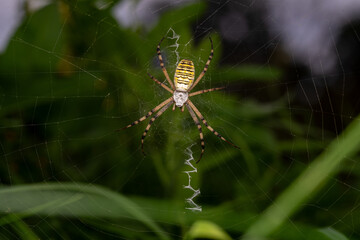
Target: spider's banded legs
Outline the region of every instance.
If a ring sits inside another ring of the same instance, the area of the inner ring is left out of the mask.
[[[218,137],[222,140],[228,143],[234,147],[240,149],[239,147],[227,140],[223,137],[209,125],[200,112],[190,100],[187,101],[187,102],[189,106],[193,109],[196,114],[207,128],[212,132]]]
[[[213,43],[211,37],[209,37],[211,44],[211,51],[208,59],[205,65],[204,69],[198,77],[194,83],[190,88],[188,91],[189,92],[195,87],[205,74],[208,69],[210,63],[213,57]]]
[[[204,93],[210,92],[223,89],[226,87],[217,87],[219,88],[215,88],[203,90],[197,91],[189,94],[189,98],[190,97]]]
[[[203,133],[202,134],[202,129],[200,123],[193,110],[187,103],[186,106],[190,114],[198,128],[200,135],[201,146],[202,150],[201,148],[201,153],[200,158],[195,162],[198,163],[200,161],[204,152],[205,147]]]
[[[171,97],[169,98],[151,110],[144,116],[130,124],[125,127],[122,128],[117,131],[119,131],[124,129],[129,128],[135,125],[136,125],[142,121],[143,121],[149,117],[155,112],[157,111],[165,105],[169,103],[170,102],[172,102],[173,98],[174,97]]]
[[[163,37],[160,41],[157,47],[157,54],[159,59],[160,65],[161,68],[164,74],[172,89],[175,90],[175,87],[173,83],[170,79],[166,69],[164,65],[160,49],[160,46],[165,37]]]
[[[151,118],[142,136],[141,141],[141,149],[143,154],[145,155],[143,147],[144,140],[152,124],[156,119],[157,118],[161,115],[171,106],[172,102],[170,102],[166,104],[163,108],[159,110],[155,116]]]
[[[173,93],[173,90],[172,90],[164,84],[159,81],[149,73],[147,73],[151,79],[161,86],[162,87],[171,93]]]

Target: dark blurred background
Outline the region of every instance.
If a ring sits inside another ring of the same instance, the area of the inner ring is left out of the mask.
[[[24,1],[4,1],[0,3],[0,183],[4,186],[57,183],[99,185],[122,194],[144,208],[146,213],[173,239],[181,239],[196,220],[203,219],[213,221],[232,237],[239,237],[262,211],[335,139],[359,113],[360,2],[354,0],[259,1],[176,1],[152,0],[144,1],[76,0],[43,1],[28,0]],[[189,158],[185,150],[191,147],[195,161],[200,155],[200,144],[198,129],[187,112],[167,110],[152,126],[145,140],[146,157],[141,154],[140,139],[148,121],[122,131],[116,131],[142,116],[171,95],[148,78],[147,71],[166,84],[157,59],[156,47],[163,36],[162,53],[171,79],[179,59],[191,59],[194,63],[196,76],[201,72],[210,52],[209,35],[214,41],[214,58],[205,76],[196,90],[225,86],[226,90],[193,97],[193,101],[212,127],[242,149],[236,149],[220,140],[203,126],[206,148],[205,153],[192,178],[192,187],[201,189],[201,195],[193,200],[204,208],[202,214],[186,210],[185,199],[193,193],[183,188],[187,181],[185,159]],[[275,235],[275,239],[303,239],[319,228],[330,226],[351,239],[360,239],[358,202],[359,166],[357,156],[348,159],[335,178],[330,179],[325,187]],[[26,217],[23,222],[30,232],[20,238],[30,238],[32,233],[42,239],[58,239],[159,239],[135,220],[119,216],[104,218],[89,209],[88,215],[76,214],[72,216],[49,212]],[[15,224],[1,223],[1,239],[17,239],[21,228]],[[298,229],[291,234],[285,228]],[[23,203],[19,202],[19,209],[25,209]]]

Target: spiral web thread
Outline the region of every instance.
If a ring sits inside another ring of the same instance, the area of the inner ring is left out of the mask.
[[[185,153],[189,158],[185,160],[185,164],[191,167],[191,170],[185,171],[183,172],[187,174],[188,178],[188,184],[183,186],[185,190],[186,189],[190,189],[193,193],[191,197],[185,199],[186,203],[188,203],[189,206],[184,208],[193,211],[197,211],[201,212],[203,208],[194,202],[194,198],[200,195],[200,189],[194,189],[191,185],[191,173],[197,173],[197,169],[191,162],[191,161],[195,162],[194,158],[193,157],[193,152],[191,151],[191,147],[194,145],[192,145],[187,148],[186,147]]]

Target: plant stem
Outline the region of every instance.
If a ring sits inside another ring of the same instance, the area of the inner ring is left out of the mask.
[[[360,121],[359,117],[352,122],[340,136],[333,140],[330,144],[308,167],[275,201],[272,205],[265,210],[255,223],[252,224],[245,234],[243,239],[250,240],[259,239],[263,239],[275,231],[297,211],[313,195],[320,190],[321,186],[337,173],[340,168],[339,165],[346,159],[350,158],[353,154],[359,150],[360,142]]]

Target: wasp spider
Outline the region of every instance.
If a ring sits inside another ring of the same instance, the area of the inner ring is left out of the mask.
[[[197,163],[199,162],[204,152],[205,147],[202,129],[199,120],[200,119],[207,128],[222,140],[237,148],[240,148],[228,141],[223,137],[209,125],[202,115],[189,98],[193,96],[217,90],[224,89],[224,87],[213,88],[189,93],[199,82],[205,74],[213,57],[213,43],[210,37],[211,48],[211,52],[203,70],[194,82],[195,69],[192,61],[184,59],[180,61],[175,70],[174,84],[170,79],[166,69],[164,65],[160,49],[160,46],[164,38],[163,36],[157,47],[157,53],[161,68],[171,88],[159,81],[149,73],[148,74],[150,78],[166,90],[172,94],[172,96],[161,103],[150,111],[144,116],[125,127],[120,130],[134,126],[143,121],[156,112],[157,112],[150,120],[142,136],[141,143],[142,151],[144,154],[143,146],[144,140],[153,122],[159,117],[173,104],[173,110],[177,107],[182,108],[183,112],[185,105],[188,110],[195,123],[197,126],[200,133],[201,147],[202,148],[200,157]]]

